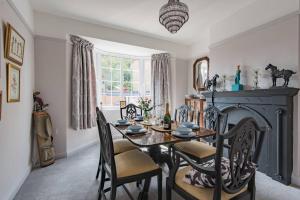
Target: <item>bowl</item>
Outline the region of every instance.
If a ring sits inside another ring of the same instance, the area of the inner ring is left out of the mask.
[[[124,119],[121,119],[116,122],[119,124],[126,124],[128,121]]]
[[[188,128],[192,128],[194,125],[194,123],[190,122],[183,122],[181,125]]]
[[[187,135],[192,132],[192,129],[185,127],[179,127],[176,129],[176,133],[177,132],[183,135]]]
[[[134,132],[138,132],[139,131],[144,127],[140,125],[132,125],[128,127],[128,130],[130,130]]]
[[[143,116],[139,115],[135,117],[137,118],[135,119],[139,120],[143,120]]]

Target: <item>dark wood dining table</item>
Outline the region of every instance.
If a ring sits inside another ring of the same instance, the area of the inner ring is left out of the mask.
[[[166,163],[169,169],[172,169],[173,163],[169,151],[165,152],[162,152],[161,145],[171,145],[179,142],[191,140],[195,140],[208,137],[216,135],[214,134],[216,133],[212,130],[200,127],[199,129],[193,131],[195,134],[195,136],[187,138],[180,138],[173,135],[172,134],[178,125],[177,123],[172,123],[172,130],[168,131],[164,131],[154,130],[151,125],[145,126],[147,132],[143,134],[134,134],[136,135],[127,134],[127,130],[128,126],[123,126],[112,124],[123,136],[135,145],[142,148],[147,148],[149,154],[155,162],[159,164]]]

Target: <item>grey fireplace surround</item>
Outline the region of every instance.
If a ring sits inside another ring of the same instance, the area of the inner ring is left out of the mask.
[[[287,185],[291,184],[291,178],[293,167],[293,97],[298,94],[299,89],[295,88],[276,88],[274,89],[270,89],[248,90],[236,92],[227,91],[221,92],[204,92],[203,94],[205,97],[208,105],[212,104],[212,100],[214,100],[214,105],[229,115],[228,122],[228,127],[233,126],[239,122],[242,118],[250,116],[255,118],[258,123],[261,127],[265,128],[266,132],[263,144],[261,155],[259,161],[259,170],[276,180]]]

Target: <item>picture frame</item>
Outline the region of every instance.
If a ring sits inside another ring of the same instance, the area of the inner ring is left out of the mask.
[[[4,39],[3,36],[4,34],[2,32],[2,26],[0,26],[0,79],[1,81],[2,73],[2,69],[1,71],[2,65],[2,51],[4,51],[4,44],[3,46],[4,42],[3,43]]]
[[[20,68],[14,64],[8,63],[7,66],[7,102],[9,103],[16,102],[20,102],[20,76],[21,76],[20,72]]]
[[[25,48],[25,40],[8,22],[6,26],[5,41],[5,58],[21,66],[23,65],[24,54]]]
[[[2,118],[2,91],[0,91],[0,122]]]
[[[199,93],[206,90],[204,85],[206,80],[209,79],[209,72],[210,68],[209,63],[209,57],[205,56],[207,57],[202,57],[196,60],[193,65],[193,88]]]

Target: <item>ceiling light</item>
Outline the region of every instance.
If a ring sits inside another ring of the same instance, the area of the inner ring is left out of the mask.
[[[162,25],[165,26],[166,29],[173,34],[177,32],[183,25],[184,24],[188,21],[189,17],[189,10],[186,4],[183,3],[178,0],[169,0],[167,4],[163,5],[159,13],[159,20]]]

